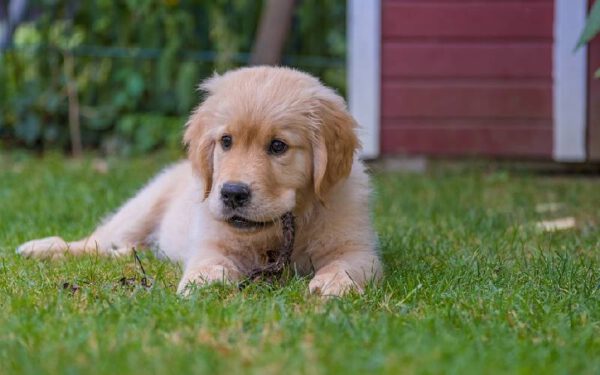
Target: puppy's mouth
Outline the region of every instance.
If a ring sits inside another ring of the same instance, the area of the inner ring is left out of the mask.
[[[263,222],[253,221],[238,215],[236,215],[229,218],[226,222],[231,226],[237,229],[254,230],[259,230],[267,227],[273,225],[272,221],[267,222]]]

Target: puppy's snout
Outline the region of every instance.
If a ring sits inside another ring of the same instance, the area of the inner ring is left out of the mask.
[[[229,207],[234,209],[245,205],[249,202],[251,195],[251,191],[248,185],[243,183],[235,182],[227,182],[222,186],[221,191],[221,199],[224,204]]]

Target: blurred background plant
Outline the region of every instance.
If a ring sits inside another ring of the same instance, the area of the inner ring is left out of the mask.
[[[597,36],[600,31],[600,1],[596,1],[591,8],[587,18],[585,27],[579,39],[576,49],[578,49],[583,46],[590,42]],[[596,78],[600,78],[600,67],[595,74]]]
[[[52,149],[71,150],[77,154],[82,149],[99,149],[106,153],[142,153],[162,147],[179,148],[181,130],[187,116],[200,97],[196,89],[197,84],[215,71],[222,72],[248,62],[260,18],[265,2],[252,0],[215,0],[211,1],[175,0],[94,0],[87,1],[39,0],[29,2],[26,14],[14,28],[9,42],[0,53],[0,147],[24,147],[41,151]],[[297,67],[317,75],[330,85],[345,93],[345,1],[296,0],[289,34],[284,49],[283,64]],[[10,29],[9,5],[2,2],[0,6],[0,31]]]

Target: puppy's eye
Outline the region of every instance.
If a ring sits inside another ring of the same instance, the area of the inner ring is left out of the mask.
[[[228,150],[231,148],[232,144],[232,140],[231,136],[227,135],[223,135],[220,141],[223,150]]]
[[[278,139],[274,139],[269,146],[269,154],[276,155],[280,155],[287,151],[288,147],[286,144]]]

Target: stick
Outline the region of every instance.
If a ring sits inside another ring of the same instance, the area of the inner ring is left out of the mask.
[[[240,289],[244,288],[250,282],[262,278],[272,282],[274,278],[280,277],[285,267],[291,263],[291,257],[293,250],[295,235],[295,221],[293,213],[289,212],[280,217],[283,234],[283,245],[277,250],[269,251],[268,254],[275,254],[276,258],[265,266],[257,268],[249,272],[247,279],[240,283]]]

